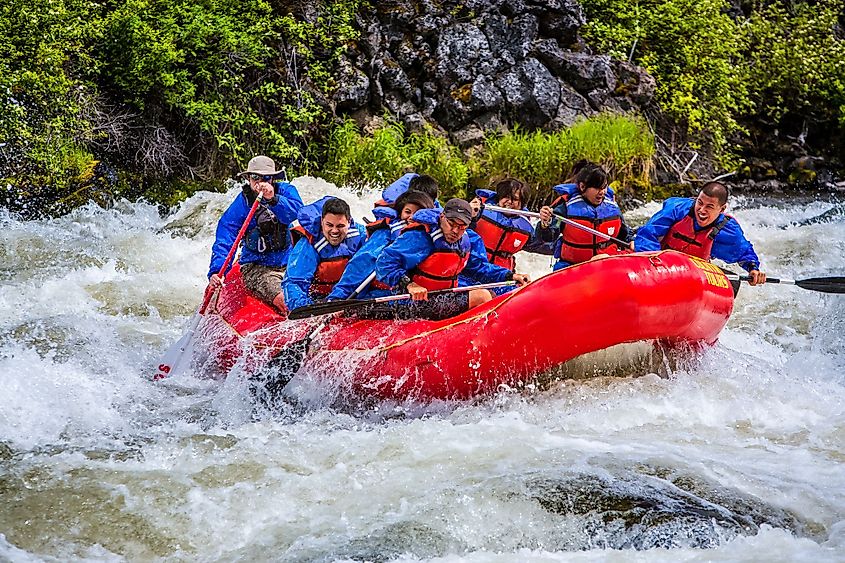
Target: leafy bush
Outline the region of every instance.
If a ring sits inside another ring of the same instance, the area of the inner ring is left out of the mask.
[[[314,148],[329,117],[327,103],[318,99],[334,87],[328,70],[354,32],[351,25],[359,0],[328,0],[309,6],[310,21],[289,14],[290,4],[275,9],[269,0],[118,0],[102,3],[74,0],[35,3],[11,0],[0,5],[0,175],[13,182],[20,195],[26,195],[23,185],[69,186],[82,180],[103,156],[136,174],[135,183],[165,185],[177,178],[218,178],[259,152],[308,166],[321,156]]]
[[[845,129],[845,40],[836,37],[834,29],[845,10],[845,3],[841,0],[822,0],[815,3],[775,2],[752,14],[746,32],[749,39],[749,64],[743,66],[751,96],[760,113],[776,121],[788,116],[798,116],[815,122],[836,121]]]
[[[361,135],[354,121],[348,120],[334,129],[330,136],[324,172],[330,180],[339,185],[347,185],[360,188],[368,185],[385,186],[406,172],[411,171],[430,175],[438,181],[444,198],[461,195],[466,186],[469,176],[469,170],[457,148],[448,144],[447,140],[429,130],[419,133],[415,132],[406,136],[403,126],[395,120],[387,119],[383,126],[376,128],[370,136]]]
[[[729,140],[733,134],[743,133],[742,122],[763,115],[777,122],[787,117],[837,124],[845,130],[845,41],[836,33],[837,21],[845,11],[844,0],[821,0],[817,2],[798,2],[781,0],[751,5],[748,18],[740,15],[733,19],[728,15],[729,3],[725,0],[583,0],[588,19],[585,35],[601,49],[620,59],[629,59],[651,71],[657,80],[657,99],[665,112],[686,126],[693,139],[710,143],[726,164],[732,158]]]
[[[96,19],[96,11],[85,0],[71,0],[51,4],[49,10],[39,3],[11,0],[0,6],[0,176],[17,188],[19,196],[24,199],[38,197],[44,193],[59,193],[94,164],[94,158],[84,147],[94,134],[90,123],[84,116],[85,105],[95,90],[94,85],[83,79],[95,72],[98,65],[91,55],[89,46],[96,29],[90,22]]]
[[[719,153],[726,149],[729,136],[740,129],[737,116],[750,108],[751,104],[741,62],[747,44],[736,23],[725,13],[727,2],[723,0],[586,0],[582,3],[589,18],[584,34],[603,50],[620,59],[630,58],[653,74],[657,80],[656,97],[664,111],[684,125],[694,138],[711,142]]]

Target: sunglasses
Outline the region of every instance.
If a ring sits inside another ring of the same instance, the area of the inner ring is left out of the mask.
[[[459,230],[466,230],[469,226],[465,224],[464,223],[447,218],[446,220],[452,229]]]
[[[249,180],[257,181],[262,180],[267,182],[271,182],[274,180],[274,176],[268,175],[262,175],[254,173],[246,174]]]

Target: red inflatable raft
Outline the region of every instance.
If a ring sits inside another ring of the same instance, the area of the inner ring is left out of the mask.
[[[441,321],[392,321],[334,317],[289,321],[245,291],[237,267],[227,277],[227,283],[205,319],[202,331],[205,352],[225,374],[238,362],[243,371],[253,371],[292,344],[308,336],[309,348],[301,370],[331,385],[342,384],[344,391],[362,397],[403,400],[464,399],[496,390],[502,384],[512,385],[524,382],[575,357],[622,343],[658,339],[674,343],[714,343],[732,312],[734,291],[722,271],[708,262],[672,251],[615,256],[593,261],[555,272],[457,317]]]

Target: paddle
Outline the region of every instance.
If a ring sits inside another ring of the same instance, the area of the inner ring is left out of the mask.
[[[795,285],[804,289],[814,291],[828,293],[841,294],[845,293],[845,277],[826,277],[812,278],[801,280],[794,280],[779,278],[767,277],[765,283]],[[727,278],[731,280],[749,281],[750,277],[746,275],[726,274]]]
[[[554,217],[565,223],[594,235],[610,241],[625,248],[630,248],[630,244],[604,233],[581,224],[577,222],[557,214],[553,214]],[[541,213],[524,210],[504,208],[491,205],[485,205],[485,209],[506,214],[521,215],[527,217],[539,218]]]
[[[209,286],[206,290],[202,304],[194,314],[187,325],[183,336],[168,349],[160,361],[156,374],[153,376],[153,380],[159,380],[171,375],[182,361],[185,351],[191,343],[197,328],[213,296],[217,290],[211,290]],[[223,278],[245,233],[247,228],[259,205],[261,198],[257,196],[220,270],[217,275]]]
[[[330,301],[296,308],[289,312],[288,320],[296,320],[325,315],[341,311],[348,311],[358,309],[372,304],[411,299],[411,294],[401,294],[362,300],[352,299]],[[515,281],[505,281],[485,284],[453,288],[428,292],[428,296],[454,292],[464,292],[476,289],[486,289],[514,285]]]
[[[371,282],[375,279],[376,275],[376,271],[373,271],[354,291],[346,300],[352,300],[356,298],[362,292],[366,289]]]

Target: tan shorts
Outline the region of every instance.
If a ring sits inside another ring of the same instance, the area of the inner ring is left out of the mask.
[[[282,293],[281,284],[286,268],[284,267],[275,267],[267,266],[256,263],[241,264],[241,272],[244,284],[248,290],[267,303],[272,304],[275,297]]]

